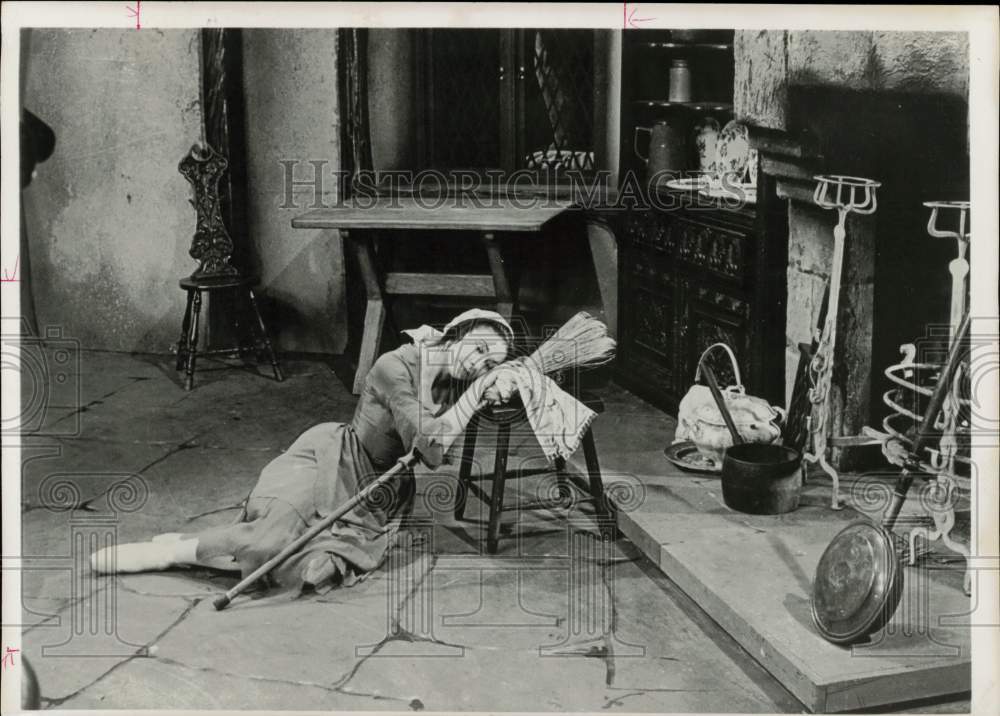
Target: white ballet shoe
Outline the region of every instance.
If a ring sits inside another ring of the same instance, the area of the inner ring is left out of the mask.
[[[106,548],[98,551],[91,555],[91,567],[94,572],[103,574],[114,573],[128,573],[165,570],[174,564],[174,557],[177,547],[175,542],[145,542],[143,543],[127,543]]]
[[[179,546],[185,542],[193,542],[194,544],[178,550],[175,562],[190,565],[195,565],[225,571],[239,571],[239,567],[232,556],[223,555],[201,559],[197,558],[196,554],[197,540],[183,540],[183,533],[165,533],[153,537],[151,541],[159,543],[171,543]]]

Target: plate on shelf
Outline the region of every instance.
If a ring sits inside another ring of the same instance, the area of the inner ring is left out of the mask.
[[[750,153],[749,132],[747,126],[736,119],[726,124],[718,136],[717,145],[717,164],[719,172],[725,172],[742,178],[746,171]]]
[[[663,186],[671,190],[686,191],[694,191],[708,188],[709,182],[708,177],[697,177],[674,179],[664,182]]]
[[[711,458],[702,455],[692,441],[684,441],[670,445],[664,449],[664,454],[671,463],[685,471],[710,474],[720,474],[722,468],[721,464]]]
[[[756,204],[757,198],[757,191],[755,185],[748,183],[715,188],[716,187],[706,187],[699,189],[699,194],[709,198],[733,200],[734,201],[742,201],[748,204]]]

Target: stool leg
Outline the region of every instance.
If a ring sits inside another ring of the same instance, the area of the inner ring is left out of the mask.
[[[197,289],[193,290],[193,319],[188,336],[188,347],[186,371],[185,386],[185,390],[191,390],[193,387],[194,373],[195,369],[201,305],[202,301],[201,292]]]
[[[180,371],[184,369],[186,355],[188,351],[188,334],[190,327],[193,299],[195,291],[188,289],[185,312],[182,323],[181,335],[178,342],[176,366],[176,370]]]
[[[227,313],[233,317],[233,327],[235,331],[235,348],[238,359],[242,360],[247,352],[246,337],[247,339],[243,318],[245,318],[245,310],[239,296],[238,291],[231,291],[226,293],[228,298]],[[253,340],[254,332],[251,328],[249,332],[251,340]]]
[[[563,507],[568,508],[572,506],[573,502],[573,494],[571,485],[565,470],[565,458],[557,457],[554,462],[558,499]]]
[[[592,430],[588,428],[582,439],[591,495],[594,499],[599,528],[602,534],[609,533],[614,539],[615,529],[615,522],[604,491],[597,454],[595,442],[593,437]]]
[[[501,422],[497,427],[498,432],[495,459],[487,538],[487,550],[489,554],[496,554],[498,549],[499,529],[503,505],[503,500],[510,436],[510,424]]]
[[[468,485],[470,481],[478,430],[478,420],[474,415],[467,427],[460,466],[454,506],[454,517],[457,521],[463,518],[469,489]]]
[[[283,381],[283,377],[272,346],[265,324],[259,311],[255,295],[253,289],[249,289],[249,295],[251,306],[255,315],[257,323],[259,327],[263,341],[273,369],[275,379],[279,382]]]

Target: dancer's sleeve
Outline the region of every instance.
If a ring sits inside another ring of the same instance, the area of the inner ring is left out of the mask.
[[[419,401],[415,381],[406,364],[392,353],[386,353],[376,361],[371,372],[371,379],[375,387],[382,395],[393,417],[396,429],[406,450],[416,448],[422,461],[429,467],[436,468],[442,463],[446,446],[441,438],[441,427],[439,419]]]

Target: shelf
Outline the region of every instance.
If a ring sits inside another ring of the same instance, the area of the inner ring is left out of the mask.
[[[725,51],[733,49],[733,45],[725,43],[694,43],[672,42],[641,42],[638,46],[648,49],[677,50],[706,50]]]
[[[734,109],[732,103],[707,101],[673,102],[666,100],[633,100],[632,104],[638,107],[661,109],[672,108],[682,108],[697,111],[725,111],[730,112]]]

